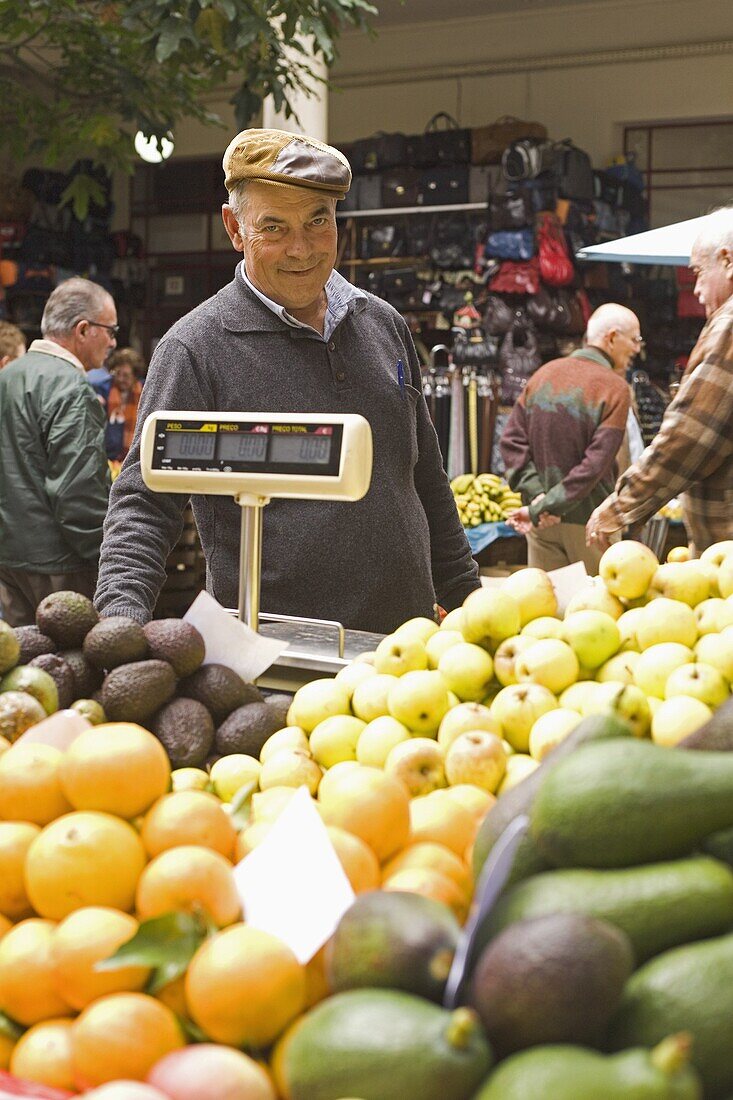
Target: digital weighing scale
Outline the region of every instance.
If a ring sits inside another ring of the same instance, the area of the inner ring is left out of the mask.
[[[241,508],[241,533],[238,611],[231,610],[253,630],[289,643],[285,652],[259,680],[261,686],[292,690],[311,679],[334,674],[354,657],[375,648],[383,636],[346,629],[338,622],[263,613],[260,609],[263,509],[271,498],[358,501],[369,490],[372,468],[372,434],[368,421],[358,414],[302,414],[234,413],[165,410],[148,415],[141,434],[141,467],[143,480],[151,491],[192,495],[224,495],[232,497]]]

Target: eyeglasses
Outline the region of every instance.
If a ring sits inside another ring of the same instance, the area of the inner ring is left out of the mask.
[[[87,320],[87,324],[94,327],[100,327],[108,331],[116,338],[119,334],[120,326],[117,324],[111,325],[90,320]]]
[[[629,338],[639,350],[643,350],[646,346],[645,340],[639,335],[634,335]]]

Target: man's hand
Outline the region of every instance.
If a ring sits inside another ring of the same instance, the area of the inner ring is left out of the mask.
[[[532,529],[532,524],[527,506],[524,506],[506,516],[506,522],[516,531],[521,535],[525,535]]]
[[[537,522],[537,528],[542,529],[561,523],[561,518],[548,512],[541,512]],[[533,505],[540,503],[544,500],[545,494],[541,493],[534,498],[531,503]]]
[[[590,547],[604,551],[611,545],[611,537],[619,528],[610,526],[612,520],[604,515],[603,505],[599,505],[592,514],[586,525],[586,544]]]

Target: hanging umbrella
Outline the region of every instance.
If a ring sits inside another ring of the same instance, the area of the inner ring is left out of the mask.
[[[703,228],[708,216],[703,216],[603,243],[582,248],[575,254],[579,260],[679,266],[688,266],[693,243]]]

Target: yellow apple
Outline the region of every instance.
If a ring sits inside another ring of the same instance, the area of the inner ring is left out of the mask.
[[[297,788],[305,785],[312,796],[316,794],[323,774],[322,770],[310,754],[300,749],[284,749],[269,758],[262,768],[260,776],[260,787],[262,791],[283,786]]]
[[[389,751],[383,771],[402,782],[413,798],[428,794],[433,791],[447,786],[443,751],[435,740],[423,737],[414,737],[398,744]]]
[[[433,670],[438,668],[439,661],[443,654],[452,646],[465,643],[463,636],[458,630],[439,630],[426,642],[426,651],[428,659],[428,668]]]
[[[314,680],[302,686],[296,693],[288,714],[287,724],[299,726],[309,734],[319,722],[334,715],[351,713],[351,689],[333,679],[322,678]]]
[[[507,757],[500,738],[488,731],[473,731],[462,734],[452,743],[445,757],[445,771],[449,784],[472,784],[480,789],[493,794],[498,787],[506,771]]]
[[[509,594],[498,588],[483,587],[470,593],[463,605],[463,623],[462,632],[466,641],[480,645],[487,649],[493,649],[503,640],[519,633],[521,620],[519,603]]]
[[[639,651],[639,646],[638,639],[636,635],[636,628],[644,609],[640,607],[626,610],[617,621],[617,625],[619,629],[621,640],[620,651]]]
[[[519,570],[507,577],[502,590],[518,601],[522,626],[539,617],[556,616],[558,608],[557,599],[550,578],[544,570],[532,567]]]
[[[354,690],[358,684],[377,675],[377,671],[374,665],[364,662],[353,661],[340,670],[336,675],[335,680],[349,689],[353,695]]]
[[[665,698],[670,699],[679,695],[683,695],[698,699],[713,709],[729,699],[730,691],[727,680],[717,668],[700,662],[690,664],[685,664],[670,674],[665,687]]]
[[[424,734],[436,734],[441,721],[449,707],[449,700],[445,682],[438,671],[411,671],[402,676],[390,691],[388,698],[389,713],[413,732]]]
[[[651,719],[651,710],[646,696],[637,686],[614,682],[607,682],[597,685],[597,690],[591,699],[584,716],[595,713],[614,713],[628,722],[635,736],[644,737],[648,735]]]
[[[609,592],[614,596],[629,599],[635,599],[644,596],[659,565],[656,555],[645,545],[631,540],[622,540],[610,546],[602,555],[599,565],[599,574]]]
[[[712,717],[712,710],[697,698],[679,695],[671,699],[660,703],[652,717],[651,728],[652,740],[658,744],[669,747],[673,747],[702,726]]]
[[[710,597],[710,583],[704,570],[695,559],[687,562],[667,563],[659,566],[651,582],[650,591],[666,598],[680,601],[693,608]]]
[[[666,561],[669,563],[689,561],[691,557],[691,552],[689,546],[682,545],[671,548],[667,555]]]
[[[581,715],[585,714],[592,698],[599,686],[597,682],[592,681],[580,681],[571,685],[560,694],[559,701],[560,707],[577,711]]]
[[[604,612],[588,609],[578,611],[566,616],[564,622],[564,639],[574,651],[581,665],[588,669],[597,669],[619,650],[621,643],[621,635],[614,618]]]
[[[376,652],[374,651],[365,651],[354,657],[354,662],[361,662],[373,665],[375,660]]]
[[[258,760],[248,754],[232,754],[219,758],[210,768],[210,780],[215,794],[224,802],[230,802],[241,788],[251,783],[259,783],[262,766]]]
[[[415,617],[407,621],[395,630],[393,634],[402,637],[406,636],[421,641],[424,645],[432,635],[437,632],[439,628],[436,622],[426,617]]]
[[[195,790],[207,791],[210,790],[210,776],[205,770],[192,767],[185,767],[171,771],[171,787],[174,792],[182,791]]]
[[[463,609],[460,607],[448,612],[441,622],[439,629],[450,631],[462,631],[463,621]]]
[[[260,752],[260,762],[264,763],[269,757],[280,750],[298,748],[309,752],[309,742],[304,730],[297,726],[289,726],[275,732],[265,741]]]
[[[607,661],[597,670],[596,679],[599,682],[613,681],[627,683],[635,683],[634,672],[641,655],[635,651],[618,652]]]
[[[408,672],[427,669],[428,663],[425,645],[420,639],[394,634],[386,636],[379,644],[375,654],[375,667],[378,673],[393,675],[399,677]]]
[[[723,540],[708,547],[700,554],[700,561],[704,563],[711,563],[716,569],[720,566],[725,558],[729,555],[733,555],[733,540]]]
[[[625,610],[623,605],[618,598],[608,591],[601,577],[588,580],[570,600],[565,611],[565,617],[579,610],[598,610],[603,611],[618,620]]]
[[[517,753],[507,759],[506,771],[501,784],[497,791],[498,796],[505,794],[520,783],[539,767],[539,762],[525,753]]]
[[[698,635],[697,624],[693,609],[686,604],[676,600],[660,597],[644,608],[636,626],[636,635],[641,651],[663,642],[675,642],[692,649]]]
[[[504,737],[518,753],[527,753],[531,728],[540,715],[557,708],[558,702],[554,694],[546,688],[534,683],[522,683],[501,689],[492,703],[491,710],[492,715],[499,724]]]
[[[540,716],[535,722],[530,733],[529,742],[530,755],[539,762],[558,744],[566,738],[582,719],[580,714],[574,710],[560,707]]]
[[[361,765],[383,768],[390,751],[397,745],[411,738],[411,733],[404,725],[389,715],[382,715],[369,722],[360,735],[356,745],[356,759]]]
[[[695,615],[700,636],[708,634],[718,634],[728,626],[733,625],[733,605],[728,601],[717,596],[703,601],[694,608]]]
[[[443,678],[448,689],[454,692],[461,701],[480,701],[485,697],[492,679],[494,668],[492,658],[482,647],[465,642],[449,648],[442,656],[438,665],[438,671]]]
[[[718,586],[721,597],[726,598],[733,595],[733,554],[730,554],[724,558],[719,567],[718,572]]]
[[[389,713],[387,701],[390,689],[398,682],[398,677],[388,674],[379,674],[358,685],[354,690],[351,702],[351,707],[355,715],[364,721],[369,722],[378,717]]]
[[[508,686],[517,682],[515,666],[516,657],[539,639],[523,634],[519,634],[505,640],[498,646],[494,655],[494,674],[501,686]],[[557,619],[552,622],[559,622]]]
[[[500,724],[487,706],[477,702],[464,702],[449,710],[443,718],[438,731],[437,740],[445,752],[459,735],[476,730],[484,730],[500,736],[502,731]]]
[[[263,791],[256,792],[252,795],[251,806],[253,823],[274,823],[292,798],[297,788],[283,785],[278,785]]]
[[[693,663],[695,658],[693,651],[689,647],[673,642],[655,644],[644,651],[639,657],[634,670],[634,682],[646,695],[664,699],[666,683],[671,673],[683,665]]]
[[[356,746],[362,732],[366,727],[366,723],[357,717],[346,715],[337,715],[326,719],[317,725],[311,733],[309,741],[310,751],[318,764],[325,768],[329,768],[343,761],[356,759]]]
[[[725,628],[720,634],[707,634],[699,639],[695,647],[695,655],[697,660],[718,669],[729,684],[733,684],[733,626]]]
[[[579,671],[579,662],[574,650],[565,642],[558,639],[542,639],[518,655],[515,662],[515,671],[519,684],[530,682],[545,687],[556,696],[577,680]]]
[[[556,638],[562,638],[563,625],[561,620],[557,618],[547,616],[543,616],[529,622],[522,628],[521,635],[535,639]]]

